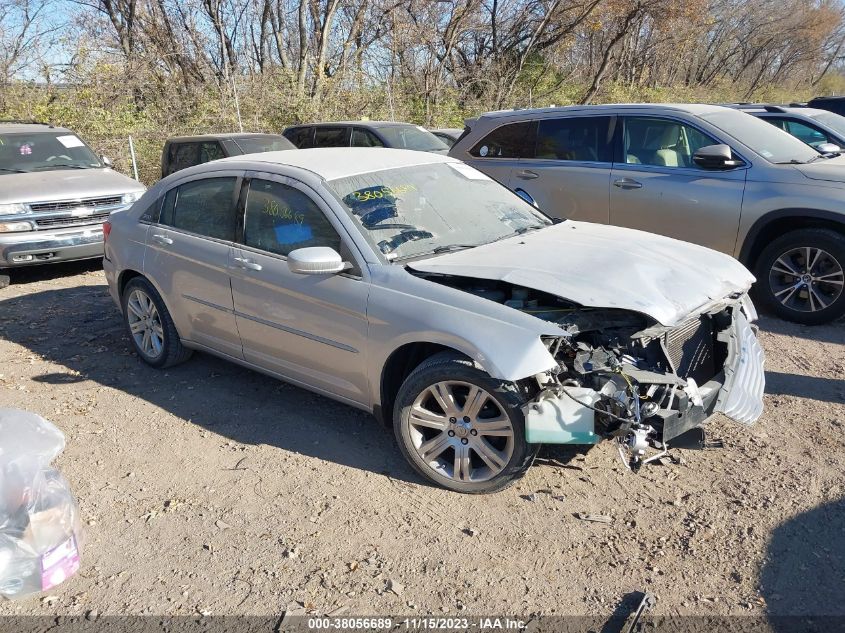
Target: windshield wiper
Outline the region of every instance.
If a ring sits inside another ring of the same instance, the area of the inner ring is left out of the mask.
[[[0,167],[0,171],[12,173],[29,173],[25,170],[17,169]]]
[[[449,245],[443,245],[436,247],[429,253],[436,254],[457,251],[476,247],[479,244],[451,244]]]
[[[795,159],[790,159],[789,161],[785,161],[777,162],[776,164],[782,165],[786,165],[790,164],[795,165],[799,165],[806,164],[806,162]],[[811,161],[806,161],[809,162]]]
[[[61,168],[84,169],[90,169],[90,167],[83,165],[68,164],[54,163],[49,164],[36,166],[32,169],[46,169]]]

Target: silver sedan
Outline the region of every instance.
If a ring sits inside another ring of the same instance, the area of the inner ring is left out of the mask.
[[[734,259],[699,246],[628,229],[551,219],[480,172],[455,159],[433,154],[388,149],[318,149],[232,157],[178,172],[154,185],[130,210],[114,214],[106,227],[105,272],[135,349],[145,362],[160,369],[185,360],[194,349],[211,353],[371,412],[394,429],[399,449],[417,472],[434,483],[464,493],[499,491],[526,471],[542,443],[591,445],[605,439],[616,442],[627,465],[637,468],[669,448],[702,446],[704,422],[717,411],[748,425],[762,413],[763,357],[750,324],[757,317],[746,293],[754,278]]]

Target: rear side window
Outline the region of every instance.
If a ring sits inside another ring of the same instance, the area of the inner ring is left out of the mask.
[[[175,143],[170,145],[168,152],[168,167],[165,176],[194,165],[198,164],[199,143]]]
[[[200,144],[199,151],[199,163],[204,163],[219,159],[224,158],[225,154],[219,142],[215,141],[211,142],[204,142]]]
[[[473,147],[469,152],[473,156],[484,158],[525,158],[533,155],[537,124],[534,120],[504,125],[495,129]]]
[[[348,127],[316,127],[315,132],[314,147],[348,147],[350,143],[350,131]]]
[[[285,256],[292,251],[299,248],[317,246],[328,246],[340,253],[341,239],[321,210],[306,194],[299,190],[277,182],[255,179],[251,181],[246,204],[244,231],[244,245],[268,252]]]
[[[236,177],[221,177],[192,181],[170,190],[166,195],[159,222],[164,225],[209,237],[227,241],[235,241],[237,225],[236,204],[237,200]]]
[[[290,128],[284,131],[283,135],[298,148],[303,149],[313,147],[313,137],[314,127],[298,127],[296,128]]]
[[[568,117],[556,119],[543,119],[538,122],[538,127],[535,158],[570,161],[612,162],[612,151],[610,117]]]

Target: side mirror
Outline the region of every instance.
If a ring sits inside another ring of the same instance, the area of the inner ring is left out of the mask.
[[[837,145],[833,143],[826,142],[815,146],[816,150],[823,154],[833,154],[841,152],[841,148]]]
[[[100,158],[102,163],[107,167],[112,167],[112,162],[107,156],[103,155]]]
[[[693,160],[695,164],[704,169],[727,169],[742,165],[741,161],[733,159],[732,151],[728,145],[724,144],[717,144],[699,148],[693,155]]]
[[[341,272],[349,267],[335,250],[329,247],[307,247],[291,251],[287,257],[288,266],[291,272],[299,274],[333,274]]]

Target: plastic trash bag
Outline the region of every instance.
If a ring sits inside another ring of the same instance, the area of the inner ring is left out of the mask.
[[[64,435],[52,424],[38,415],[19,410],[0,408],[0,596],[10,599],[19,598],[50,589],[76,573],[80,563],[79,540],[82,533],[78,509],[67,482],[50,464],[63,450],[65,443]]]

